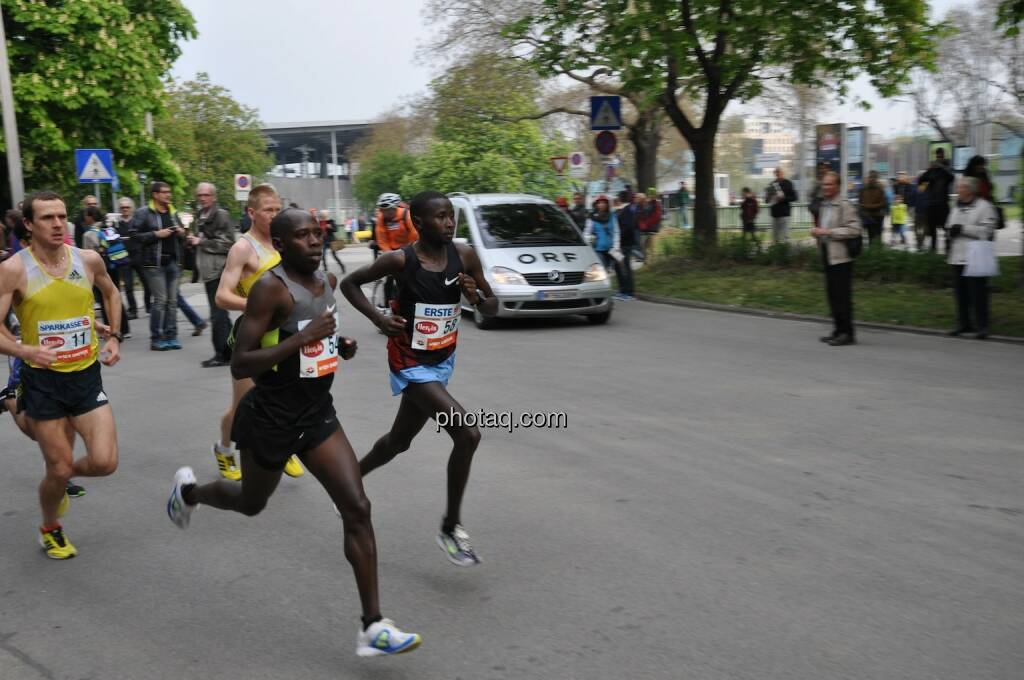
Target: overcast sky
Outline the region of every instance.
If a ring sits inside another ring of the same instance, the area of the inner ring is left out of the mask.
[[[190,78],[200,71],[207,71],[214,83],[227,87],[238,100],[259,110],[262,121],[269,123],[300,121],[370,119],[426,90],[437,66],[417,60],[416,49],[428,36],[421,14],[425,0],[183,0],[196,17],[200,37],[183,45],[183,54],[173,69],[176,78]],[[878,100],[869,85],[857,84],[855,94],[876,104],[871,112],[848,105],[831,109],[831,117],[834,122],[861,123],[886,136],[914,128],[914,115],[911,105]],[[938,16],[959,2],[955,0],[933,0],[932,5]]]

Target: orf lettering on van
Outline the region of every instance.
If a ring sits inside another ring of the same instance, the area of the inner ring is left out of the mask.
[[[517,259],[524,264],[532,264],[537,261],[537,257],[529,253],[524,253],[519,255]],[[544,252],[540,254],[545,262],[558,262],[560,258],[558,253]],[[563,252],[560,257],[567,262],[572,262],[578,259],[576,254],[571,252]]]

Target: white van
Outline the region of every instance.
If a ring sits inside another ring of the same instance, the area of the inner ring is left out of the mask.
[[[583,314],[592,324],[603,324],[609,319],[613,304],[609,278],[595,251],[585,242],[579,229],[553,202],[529,194],[475,194],[453,193],[448,195],[455,209],[456,239],[472,246],[478,255],[485,275],[498,300],[498,317],[550,317]],[[483,329],[493,326],[496,319],[483,316],[463,301],[463,310],[473,311],[476,324]]]

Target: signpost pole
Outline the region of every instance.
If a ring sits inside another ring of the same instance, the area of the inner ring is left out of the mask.
[[[13,95],[6,44],[6,38],[3,24],[2,9],[0,9],[0,65],[0,104],[2,111],[4,134],[11,199],[11,204],[15,205],[25,197],[22,163]]]
[[[332,157],[331,161],[334,166],[334,170],[332,176],[335,218],[337,220],[342,218],[339,212],[340,206],[339,180],[338,175],[339,169],[337,153],[337,143],[335,130],[331,130],[331,151]]]

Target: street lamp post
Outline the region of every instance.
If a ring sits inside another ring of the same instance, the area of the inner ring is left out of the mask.
[[[20,148],[7,50],[2,7],[0,7],[0,63],[0,107],[2,107],[3,125],[12,206],[15,205],[25,197]]]

